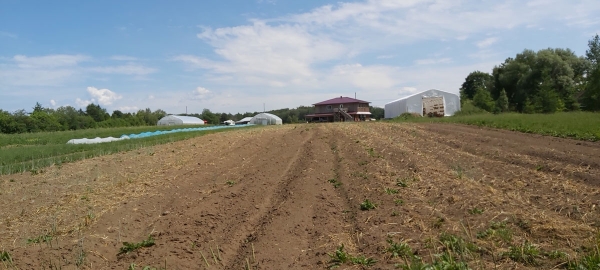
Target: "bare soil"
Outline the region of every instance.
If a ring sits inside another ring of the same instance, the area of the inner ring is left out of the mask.
[[[159,269],[323,269],[331,265],[331,255],[341,244],[350,255],[376,259],[370,269],[391,269],[406,263],[405,259],[391,256],[387,240],[407,243],[426,264],[451,248],[441,237],[450,235],[476,248],[460,256],[472,269],[547,269],[564,266],[566,262],[583,256],[593,246],[600,223],[600,144],[467,126],[443,124],[332,123],[291,125],[217,133],[178,142],[48,168],[38,174],[19,174],[0,176],[0,252],[6,251],[13,260],[0,262],[0,269],[130,269],[133,263],[139,269],[148,266]],[[521,247],[530,242],[539,252],[532,263],[509,257],[511,247]],[[154,245],[119,254],[124,242],[140,243],[150,236],[154,239]],[[483,234],[492,224],[501,224],[510,238]],[[362,211],[360,205],[366,199],[374,203],[375,209]],[[345,263],[341,269],[359,269],[363,266]],[[551,256],[557,252],[564,252],[566,257]]]

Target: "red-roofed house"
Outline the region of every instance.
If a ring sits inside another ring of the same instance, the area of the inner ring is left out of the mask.
[[[343,97],[341,96],[314,104],[315,109],[313,114],[306,115],[306,120],[312,122],[327,122],[350,121],[369,121],[371,114],[369,108],[369,102],[348,97]]]

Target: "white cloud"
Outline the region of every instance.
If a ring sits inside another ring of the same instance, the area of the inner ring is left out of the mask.
[[[207,28],[197,36],[214,47],[214,52],[223,60],[217,61],[189,55],[176,56],[174,60],[187,63],[192,67],[208,69],[214,74],[219,76],[235,74],[237,82],[280,87],[298,83],[309,79],[315,75],[311,67],[314,64],[343,57],[348,52],[343,44],[333,40],[325,35],[309,33],[304,27],[295,25],[285,24],[273,26],[262,22],[257,22],[251,25],[214,29]]]
[[[94,102],[93,98],[92,100],[83,100],[79,98],[76,98],[75,102],[77,106],[79,106],[81,108],[85,107],[90,104]]]
[[[492,45],[498,41],[498,38],[496,37],[490,37],[476,43],[477,47],[482,48],[486,48]]]
[[[35,57],[30,57],[22,55],[16,55],[12,58],[19,68],[30,69],[50,68],[65,67],[70,67],[75,66],[80,63],[86,61],[90,60],[90,57],[83,55],[66,55],[51,55]]]
[[[54,107],[56,106],[56,101],[52,99],[50,101],[51,106]]]
[[[62,68],[52,69],[20,69],[17,67],[10,67],[3,69],[0,65],[0,85],[6,84],[18,86],[53,86],[60,85],[76,76],[79,72],[73,69],[66,69]]]
[[[108,89],[98,89],[94,87],[87,87],[87,92],[91,95],[93,99],[91,100],[97,100],[100,105],[111,105],[113,102],[122,98],[122,96],[117,94],[114,92]]]
[[[17,35],[9,32],[1,31],[0,32],[0,37],[9,37],[7,38],[17,39],[18,37]]]
[[[399,78],[393,74],[398,72],[395,67],[381,65],[377,66],[364,66],[360,64],[352,64],[350,65],[339,65],[334,67],[328,79],[333,82],[331,84],[340,86],[350,83],[351,86],[363,89],[369,89],[373,90],[380,89],[389,89],[395,86],[399,82]]]
[[[388,55],[380,55],[375,58],[379,59],[390,59],[396,57],[396,55],[391,55],[392,54]]]
[[[124,112],[136,112],[140,109],[136,106],[122,106],[118,108],[119,111]]]
[[[441,58],[437,59],[433,58],[428,58],[430,59],[419,59],[414,61],[415,64],[418,65],[423,65],[440,64],[444,64],[451,63],[453,59],[449,58]]]
[[[136,61],[137,59],[137,58],[129,56],[121,55],[115,55],[110,57],[111,60],[120,61]]]
[[[419,92],[417,91],[419,90],[415,87],[402,87],[399,93],[399,95],[405,95],[406,93],[411,94]]]
[[[100,73],[108,74],[112,74],[135,75],[146,75],[157,72],[156,69],[143,66],[136,64],[130,63],[126,65],[117,66],[97,67],[89,68],[89,71]]]
[[[211,98],[214,94],[214,93],[207,89],[203,87],[198,87],[194,90],[193,90],[189,98],[192,100],[205,100]]]

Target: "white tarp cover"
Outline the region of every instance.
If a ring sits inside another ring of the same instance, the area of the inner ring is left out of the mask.
[[[275,115],[268,113],[261,113],[256,115],[250,120],[249,124],[262,125],[281,125],[283,120],[279,117]]]
[[[423,115],[423,98],[439,97],[443,97],[444,116],[450,116],[460,110],[460,99],[458,95],[440,90],[434,89],[414,94],[385,104],[384,118],[393,118],[405,113],[415,113]]]
[[[169,115],[160,119],[157,123],[157,125],[204,125],[204,121],[202,119],[195,117],[187,116]]]
[[[86,138],[78,139],[72,139],[67,142],[67,144],[91,144],[109,142],[125,140],[130,139],[128,136],[121,136],[120,138],[108,137],[102,138],[98,137],[91,139]]]

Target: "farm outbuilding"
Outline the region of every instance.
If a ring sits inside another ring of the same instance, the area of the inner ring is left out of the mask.
[[[281,125],[283,120],[279,117],[275,115],[268,113],[261,113],[256,115],[249,121],[249,124],[262,125]]]
[[[460,110],[460,99],[458,95],[440,90],[434,89],[414,94],[385,104],[385,110],[384,112],[385,118],[393,118],[405,113],[414,113],[423,116],[451,116],[456,112]]]
[[[160,119],[157,123],[158,126],[165,125],[204,125],[205,123],[202,119],[195,117],[187,116],[169,115]]]
[[[241,125],[248,124],[251,120],[254,117],[246,117],[240,120],[235,122],[236,125]]]

